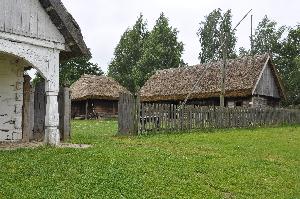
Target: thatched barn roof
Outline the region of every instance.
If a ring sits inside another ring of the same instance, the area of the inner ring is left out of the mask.
[[[112,78],[105,76],[87,75],[83,75],[80,79],[73,84],[71,86],[71,99],[75,101],[79,101],[89,99],[95,99],[114,100],[118,100],[119,98],[119,93],[122,92],[128,92],[127,89],[122,86]]]
[[[80,27],[72,16],[67,10],[61,1],[62,0],[39,0],[41,4],[50,17],[53,23],[58,29],[64,37],[65,38],[67,50],[64,52],[60,52],[60,57],[61,61],[64,61],[74,57],[80,57],[82,56],[91,57],[91,54],[84,41],[83,38]]]
[[[214,97],[219,97],[221,90],[221,67],[223,63],[222,61],[212,63],[196,65],[187,67],[175,68],[157,71],[144,85],[141,90],[141,101],[149,101],[184,100],[189,93],[192,93],[189,99],[200,99]],[[234,97],[251,96],[265,65],[270,64],[277,80],[278,87],[282,90],[282,86],[280,80],[268,54],[259,55],[240,58],[232,60],[228,60],[227,64],[225,82],[226,80],[225,91],[225,97]],[[203,76],[197,87],[193,90],[194,85],[201,76]],[[208,68],[205,73],[204,72],[206,68]]]

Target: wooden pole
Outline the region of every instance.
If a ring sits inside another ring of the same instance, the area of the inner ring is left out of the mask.
[[[30,82],[31,79],[30,76],[26,75],[24,76],[23,93],[23,124],[22,128],[23,138],[23,142],[29,142],[30,140],[30,132],[33,130],[31,129],[30,128],[30,93],[31,89]]]
[[[226,73],[227,57],[227,40],[226,33],[224,30],[223,35],[223,42],[224,44],[222,48],[223,56],[223,64],[221,70],[221,86],[220,103],[220,107],[225,107],[225,81]]]
[[[71,136],[71,123],[70,125],[71,119],[71,99],[70,95],[71,93],[70,88],[65,87],[64,89],[63,87],[63,112],[64,110],[63,119],[63,137],[62,137],[64,142],[70,140]]]
[[[251,15],[251,38],[250,36],[251,40],[251,54],[253,57],[253,15]]]

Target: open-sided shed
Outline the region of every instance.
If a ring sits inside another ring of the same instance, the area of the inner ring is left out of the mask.
[[[71,86],[72,111],[72,117],[81,116],[89,117],[89,116],[93,117],[97,116],[104,117],[110,117],[118,115],[118,102],[120,93],[129,93],[129,91],[113,79],[104,75],[100,76],[92,75],[84,75]]]
[[[90,53],[84,42],[79,26],[68,12],[60,0],[19,0],[15,1],[9,0],[0,0],[0,126],[0,142],[5,141],[21,141],[23,138],[23,121],[22,117],[23,111],[23,95],[24,71],[34,67],[45,80],[46,102],[47,100],[45,120],[45,142],[55,145],[59,144],[59,119],[57,98],[59,90],[59,63],[73,57],[80,56],[90,56]]]

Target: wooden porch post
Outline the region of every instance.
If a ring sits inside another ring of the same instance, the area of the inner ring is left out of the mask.
[[[56,51],[52,58],[49,61],[48,77],[47,77],[45,86],[46,96],[46,102],[47,102],[46,106],[45,127],[45,143],[56,146],[60,144],[59,120],[58,100],[59,88],[59,51]]]

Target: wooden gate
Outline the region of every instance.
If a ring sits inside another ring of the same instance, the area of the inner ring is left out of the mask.
[[[24,91],[24,94],[27,93],[27,97],[25,98],[27,102],[24,101],[24,106],[26,103],[26,107],[24,107],[23,127],[23,134],[26,134],[24,141],[34,140],[37,141],[43,141],[45,134],[45,125],[46,105],[47,101],[46,100],[45,86],[45,82],[39,82],[35,87],[30,89],[30,91]],[[59,126],[61,141],[69,141],[71,134],[70,121],[71,123],[71,108],[70,89],[64,87],[60,89],[58,97],[59,119],[60,126]],[[29,125],[25,124],[26,121]]]
[[[137,135],[138,133],[138,129],[139,123],[138,125],[139,117],[139,113],[140,101],[138,96],[136,97],[129,93],[120,93],[119,97],[118,108],[118,134],[121,135]]]

